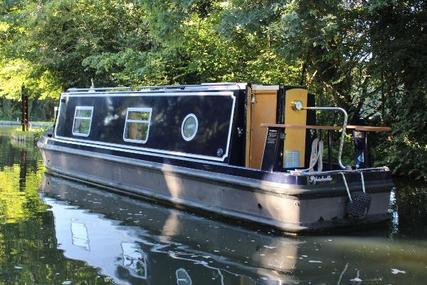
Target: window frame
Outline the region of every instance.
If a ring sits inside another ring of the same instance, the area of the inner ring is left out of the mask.
[[[147,107],[140,108],[130,107],[132,108],[127,108],[126,116],[123,131],[123,141],[127,142],[144,144],[148,141],[151,124],[152,108],[145,108]],[[148,125],[147,129],[147,133],[145,139],[143,140],[130,139],[125,137],[126,131],[126,127],[128,122],[133,123],[139,123],[146,124]],[[128,119],[129,113],[131,112],[147,112],[149,113],[148,120],[142,120],[136,119],[138,120],[132,119]]]
[[[89,136],[91,132],[91,126],[93,117],[93,113],[94,107],[92,106],[77,106],[76,105],[73,119],[72,132],[73,136],[88,137],[90,137]],[[76,132],[74,128],[75,128],[75,123],[77,119],[82,120],[89,120],[89,130],[87,134],[85,133]],[[91,114],[90,117],[78,117],[76,116],[78,111],[80,111],[81,110],[90,110]]]

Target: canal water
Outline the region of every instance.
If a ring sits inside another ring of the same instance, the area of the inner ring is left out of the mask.
[[[204,284],[268,285],[301,284],[427,284],[427,185],[396,180],[397,190],[392,194],[391,219],[387,225],[374,229],[355,229],[351,232],[299,237],[286,236],[274,231],[258,231],[212,220],[147,202],[139,201],[84,185],[44,174],[40,155],[34,144],[16,141],[7,131],[0,129],[0,284],[175,284],[179,285]]]

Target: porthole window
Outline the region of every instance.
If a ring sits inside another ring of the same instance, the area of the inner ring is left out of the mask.
[[[197,117],[193,114],[188,114],[184,119],[182,122],[181,129],[181,134],[184,140],[186,141],[190,141],[196,136],[198,129],[198,121]]]

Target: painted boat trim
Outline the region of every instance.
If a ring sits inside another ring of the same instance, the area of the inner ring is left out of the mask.
[[[107,147],[116,147],[115,150],[118,150],[117,145],[122,149],[129,149],[147,151],[142,153],[147,154],[151,153],[156,154],[164,154],[179,157],[183,157],[196,158],[202,160],[209,160],[223,162],[227,158],[229,154],[235,109],[236,97],[233,92],[229,91],[211,92],[190,92],[177,93],[150,93],[146,94],[141,92],[131,93],[128,92],[123,94],[115,93],[93,94],[95,93],[79,93],[73,94],[65,93],[61,94],[61,97],[56,120],[58,122],[62,107],[62,99],[65,97],[84,97],[88,98],[93,97],[135,97],[174,96],[228,96],[232,98],[232,103],[227,142],[226,149],[223,156],[219,157],[202,155],[171,151],[167,151],[159,149],[132,146],[121,144],[108,143],[96,141],[79,139],[61,136],[57,135],[58,123],[55,124],[54,137],[59,138],[63,141],[71,141],[78,142],[82,145],[91,146],[95,145],[98,146],[102,146],[107,149],[110,149]],[[88,145],[87,142],[93,143]]]

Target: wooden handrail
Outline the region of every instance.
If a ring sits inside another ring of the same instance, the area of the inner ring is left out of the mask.
[[[337,126],[331,126],[311,125],[303,125],[283,124],[274,124],[263,123],[262,122],[261,127],[282,128],[283,129],[287,128],[296,129],[311,129],[330,130],[337,130],[335,131],[341,130],[341,127]]]
[[[341,130],[341,127],[337,126],[314,125],[303,125],[281,124],[277,124],[263,123],[262,122],[261,127],[280,128],[284,129],[287,128],[291,128],[296,129],[294,128],[309,129],[330,130],[337,131]],[[366,126],[352,125],[348,125],[346,129],[359,131],[368,132],[386,132],[391,131],[391,127],[382,127]]]
[[[349,125],[348,124],[347,129],[353,129],[358,131],[371,132],[387,132],[391,131],[391,129],[390,127],[380,126],[382,127],[368,126],[353,125]]]

